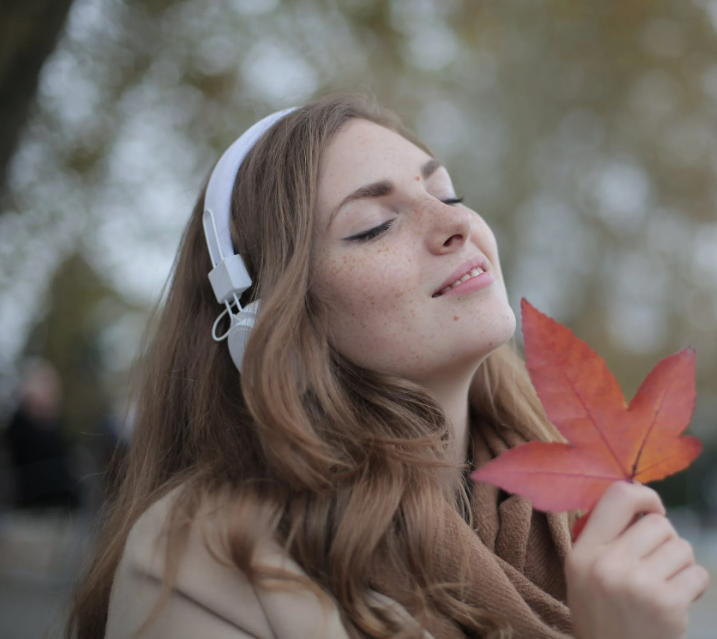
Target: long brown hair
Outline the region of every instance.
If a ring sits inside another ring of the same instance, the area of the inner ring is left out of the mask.
[[[394,114],[378,106],[370,96],[324,97],[285,116],[263,136],[245,159],[233,189],[232,238],[255,283],[241,301],[262,298],[262,309],[245,353],[243,375],[236,372],[225,344],[215,344],[209,332],[219,309],[206,276],[210,266],[202,228],[203,190],[185,231],[166,298],[144,359],[132,444],[122,483],[107,509],[93,562],[79,584],[66,630],[67,639],[96,639],[104,634],[112,580],[131,527],[153,502],[180,485],[173,511],[193,515],[204,499],[226,500],[225,555],[257,585],[277,576],[254,564],[253,553],[269,530],[309,575],[306,586],[334,597],[350,635],[357,637],[388,637],[400,630],[373,609],[367,595],[368,569],[375,554],[387,551],[415,580],[414,611],[437,610],[490,637],[508,636],[502,617],[461,603],[450,584],[440,584],[434,565],[440,561],[441,546],[434,543],[440,534],[444,501],[463,509],[466,493],[460,489],[462,467],[447,461],[451,433],[440,407],[424,389],[407,381],[356,367],[331,348],[324,307],[311,293],[311,251],[320,161],[324,150],[337,131],[350,119],[363,118],[395,131],[430,154],[430,150],[400,123]],[[504,346],[489,356],[474,379],[471,399],[482,418],[514,426],[531,439],[560,440],[560,436],[546,419],[513,346]],[[178,557],[182,549],[182,534],[174,535],[168,555]],[[163,592],[166,597],[173,577],[169,569]]]

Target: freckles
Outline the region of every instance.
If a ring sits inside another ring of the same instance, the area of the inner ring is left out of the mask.
[[[431,220],[434,214],[430,207],[423,205],[419,205],[414,210],[414,214],[417,220],[421,221],[422,224],[426,220]]]

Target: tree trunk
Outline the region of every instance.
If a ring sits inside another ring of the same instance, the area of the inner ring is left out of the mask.
[[[5,191],[8,164],[15,150],[35,97],[40,71],[45,60],[54,49],[64,26],[72,0],[0,0],[0,195]]]

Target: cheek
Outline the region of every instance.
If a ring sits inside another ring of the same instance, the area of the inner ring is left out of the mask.
[[[475,226],[476,231],[480,239],[479,246],[484,246],[491,254],[492,259],[498,260],[498,250],[497,241],[493,232],[489,225],[478,215],[478,220]]]
[[[477,215],[477,219],[474,223],[472,236],[473,242],[485,252],[502,283],[502,271],[499,259],[499,250],[495,236],[491,228],[481,217]]]
[[[411,304],[411,293],[416,285],[413,264],[408,260],[397,259],[396,251],[378,248],[363,255],[343,255],[325,256],[316,262],[312,286],[312,292],[329,308],[329,321],[335,345],[345,356],[359,364],[372,366],[379,352],[390,359],[394,358],[396,350],[419,314],[417,308]],[[364,360],[370,356],[371,362]]]
[[[366,315],[373,312],[385,311],[392,306],[397,307],[411,284],[411,265],[405,260],[401,260],[387,248],[379,248],[374,251],[357,254],[329,255],[321,257],[316,264],[312,288],[317,296],[335,311],[351,313],[355,316]]]

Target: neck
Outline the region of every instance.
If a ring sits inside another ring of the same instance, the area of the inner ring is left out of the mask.
[[[469,390],[474,371],[469,374],[463,375],[459,378],[439,375],[436,379],[422,383],[431,393],[443,410],[453,430],[454,436],[450,457],[456,464],[463,464],[467,457],[470,438]]]

